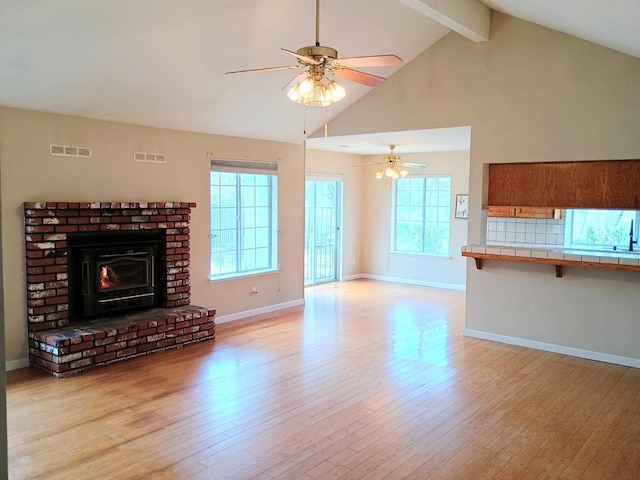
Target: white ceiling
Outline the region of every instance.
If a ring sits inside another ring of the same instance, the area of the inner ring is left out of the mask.
[[[293,64],[292,57],[279,49],[295,50],[315,43],[315,0],[43,0],[0,0],[0,105],[180,130],[298,143],[370,91],[369,87],[342,80],[348,96],[345,100],[325,109],[306,108],[289,101],[281,88],[300,72],[291,70],[225,75],[226,71]],[[441,3],[433,0],[322,0],[320,12],[320,43],[337,49],[340,57],[396,53],[407,64],[450,30],[421,12],[419,7]],[[640,57],[640,0],[481,0],[491,8]],[[403,144],[398,135],[334,140],[334,144],[351,145],[361,143],[363,148],[349,153],[370,151],[373,143],[386,150],[389,143]],[[449,140],[436,140],[432,131],[428,140],[406,131],[406,144],[442,145],[448,141],[458,149],[454,131],[443,130]],[[455,7],[464,18],[466,7],[486,8],[475,0],[448,0],[446,5]],[[361,69],[388,78],[398,67]]]

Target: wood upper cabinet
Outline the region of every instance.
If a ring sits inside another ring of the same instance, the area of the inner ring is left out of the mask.
[[[488,206],[494,206],[579,208],[618,209],[627,209],[640,210],[640,160],[609,160],[603,161],[490,164],[489,172]]]
[[[553,219],[554,215],[555,209],[551,208],[525,207],[516,208],[516,217],[523,218]]]
[[[489,206],[487,214],[488,217],[495,217],[510,218],[515,217],[516,207],[500,206]]]
[[[488,206],[487,217],[513,218],[532,218],[551,219],[555,218],[554,215],[555,209],[551,208],[529,207],[520,207],[498,206]]]

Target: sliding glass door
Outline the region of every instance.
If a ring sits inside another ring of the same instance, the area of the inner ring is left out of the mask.
[[[341,181],[307,179],[305,183],[305,249],[304,282],[307,285],[333,281],[337,279],[340,229],[341,189],[342,185]]]

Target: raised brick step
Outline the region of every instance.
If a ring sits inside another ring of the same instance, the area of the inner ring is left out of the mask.
[[[182,347],[187,344],[213,339],[215,335],[215,309],[189,305],[179,307],[150,309],[137,313],[94,320],[55,329],[29,332],[30,356],[30,363],[59,377],[69,376],[87,369],[123,360],[153,352]]]

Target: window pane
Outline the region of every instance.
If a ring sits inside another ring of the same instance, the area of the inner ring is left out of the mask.
[[[255,227],[268,227],[270,224],[271,216],[270,207],[261,207],[255,209]]]
[[[631,222],[634,221],[634,238],[637,237],[638,212],[630,210],[590,210],[575,209],[567,211],[567,231],[565,235],[565,245],[571,247],[582,247],[599,246],[628,248],[630,238]]]
[[[242,229],[241,242],[242,240],[242,249],[244,250],[251,249],[255,248],[255,229]]]
[[[260,269],[268,268],[270,265],[270,257],[269,248],[259,248],[255,250],[255,268]]]
[[[449,177],[439,177],[438,182],[438,189],[442,191],[450,191],[451,189],[451,178]]]
[[[420,253],[443,256],[449,256],[449,243],[451,207],[451,178],[440,176],[426,176],[395,180],[395,189],[394,206],[395,220],[393,238],[394,250],[398,252],[415,253]]]
[[[235,187],[237,180],[237,174],[232,173],[222,172],[223,173],[219,173],[220,183],[220,185],[231,185]]]
[[[276,218],[275,195],[276,175],[221,172],[210,172],[211,242],[211,276],[235,274],[273,268],[275,264],[276,246],[276,237],[271,233],[277,230],[275,223]]]
[[[235,207],[237,203],[236,190],[235,186],[221,186],[218,191],[220,199],[219,202],[220,206]]]
[[[270,243],[270,228],[256,228],[254,234],[255,232],[255,245],[258,247],[268,247]]]
[[[237,222],[236,208],[220,208],[216,210],[220,217],[220,228],[223,229],[236,228]]]
[[[250,228],[255,227],[256,223],[256,217],[254,208],[242,208],[242,224],[243,228]]]

